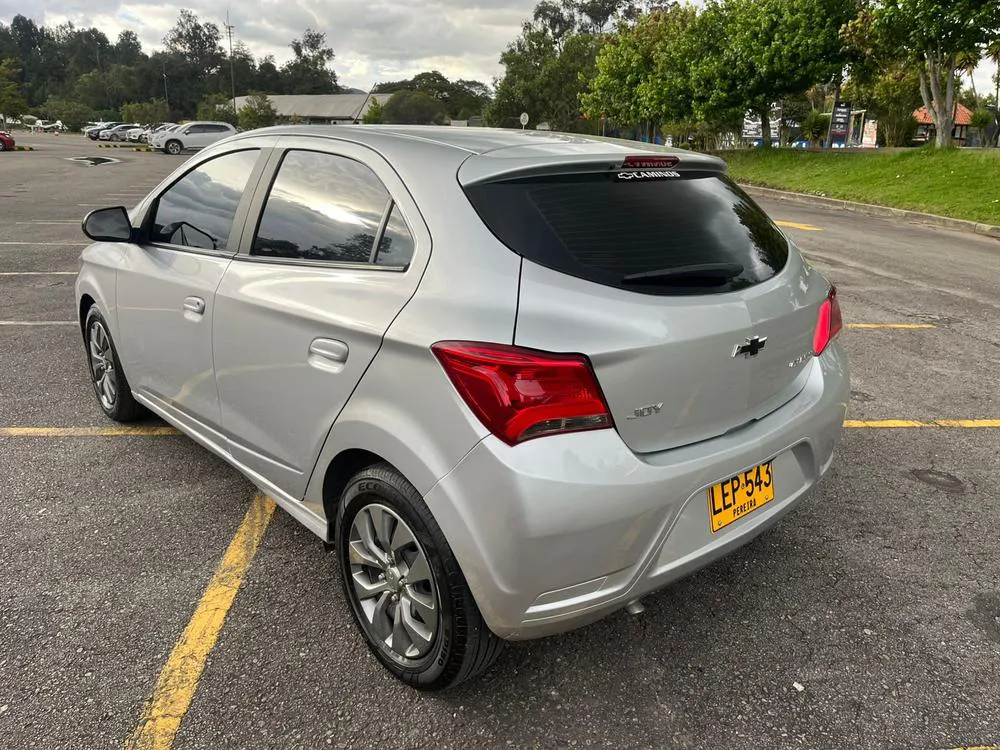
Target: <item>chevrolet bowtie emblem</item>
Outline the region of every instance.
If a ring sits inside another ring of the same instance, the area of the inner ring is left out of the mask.
[[[756,356],[764,347],[767,341],[767,337],[754,336],[746,338],[744,343],[736,345],[731,356],[735,358],[742,355],[747,358]]]

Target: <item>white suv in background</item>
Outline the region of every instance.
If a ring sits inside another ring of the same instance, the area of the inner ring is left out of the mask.
[[[177,155],[186,150],[199,150],[236,133],[235,127],[225,122],[205,121],[197,121],[180,125],[174,128],[153,134],[151,145],[155,148],[171,155]]]

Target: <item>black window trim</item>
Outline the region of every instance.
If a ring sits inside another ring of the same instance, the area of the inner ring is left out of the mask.
[[[149,203],[140,226],[137,244],[161,249],[219,258],[233,258],[238,252],[242,229],[247,219],[246,211],[256,186],[260,179],[260,171],[268,160],[264,153],[271,149],[263,146],[250,144],[238,144],[242,146],[214,154],[207,158],[201,159],[160,191],[158,195]],[[208,162],[227,156],[247,151],[258,151],[257,160],[249,175],[246,187],[237,208],[227,241],[235,236],[236,244],[224,250],[215,250],[161,242],[151,241],[151,230],[161,197],[187,176]]]
[[[254,227],[245,251],[240,251],[233,259],[247,262],[319,268],[406,273],[413,264],[401,265],[379,265],[375,263],[382,238],[393,208],[397,204],[388,185],[381,179],[372,167],[360,159],[332,151],[315,148],[304,148],[296,146],[275,148],[281,152],[275,160],[268,182],[264,188],[256,217],[253,223]],[[384,188],[388,196],[371,249],[368,263],[356,263],[344,261],[290,258],[256,255],[252,254],[253,246],[272,190],[286,156],[292,151],[313,153],[351,160],[369,169]],[[409,234],[415,238],[412,228],[401,210],[400,214]]]

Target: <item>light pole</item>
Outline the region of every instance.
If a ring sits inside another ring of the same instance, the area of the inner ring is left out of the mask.
[[[229,59],[231,78],[232,109],[234,116],[236,113],[235,75],[234,70],[233,50],[232,41],[232,35],[234,28],[229,22],[229,13],[227,9],[226,26],[229,42]]]
[[[167,82],[167,75],[165,71],[165,61],[161,61],[163,73],[162,74],[164,86],[165,103],[168,114],[169,118],[169,100]]]

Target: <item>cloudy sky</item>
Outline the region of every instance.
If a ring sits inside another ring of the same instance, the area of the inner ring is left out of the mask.
[[[279,64],[291,55],[287,44],[308,28],[322,30],[336,53],[334,67],[342,84],[366,89],[379,80],[399,79],[424,70],[437,69],[449,77],[473,78],[489,83],[500,70],[498,55],[518,33],[523,19],[529,16],[536,0],[421,0],[412,3],[401,0],[232,0],[188,0],[182,3],[154,3],[147,0],[0,0],[0,19],[8,24],[17,12],[31,17],[37,22],[52,26],[69,20],[78,26],[99,26],[113,42],[120,29],[134,29],[147,52],[161,47],[164,34],[172,27],[182,6],[194,11],[202,21],[211,20],[223,30],[227,9],[234,29],[234,40],[242,40],[258,58],[272,53]]]
[[[508,42],[517,36],[522,20],[529,16],[536,0],[250,0],[191,0],[182,5],[159,4],[141,0],[0,0],[0,20],[8,23],[19,12],[49,26],[71,20],[77,26],[99,26],[113,42],[121,28],[135,30],[147,51],[161,47],[164,34],[173,26],[181,6],[191,9],[203,20],[214,21],[222,29],[228,9],[235,37],[247,44],[257,58],[272,53],[280,64],[291,55],[287,43],[309,27],[324,31],[336,54],[334,66],[343,85],[367,89],[375,82],[403,78],[424,70],[438,69],[450,78],[473,78],[488,83],[501,72],[497,58]],[[984,64],[976,72],[976,84],[980,94],[992,89],[992,66]]]

